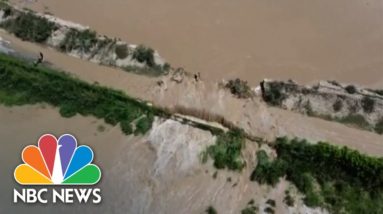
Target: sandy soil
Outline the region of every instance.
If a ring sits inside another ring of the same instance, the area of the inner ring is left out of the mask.
[[[264,78],[283,79],[294,79],[304,83],[320,79],[331,79],[383,87],[383,78],[380,74],[383,66],[383,4],[381,0],[363,0],[359,1],[339,0],[291,0],[287,1],[277,0],[268,1],[260,0],[192,0],[168,0],[164,1],[120,0],[65,0],[38,0],[34,1],[12,0],[10,2],[42,12],[48,11],[62,18],[88,25],[101,33],[121,38],[132,43],[144,43],[153,47],[173,65],[183,67],[193,72],[202,72],[202,77],[217,81],[226,78],[239,77],[255,83]]]

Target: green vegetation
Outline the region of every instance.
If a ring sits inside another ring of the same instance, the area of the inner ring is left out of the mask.
[[[269,184],[273,186],[277,184],[279,182],[279,178],[283,175],[284,175],[286,166],[285,167],[285,162],[277,160],[272,162],[269,159],[265,151],[261,150],[257,152],[257,166],[255,170],[252,173],[249,180],[256,181],[261,184]]]
[[[217,212],[213,206],[210,206],[204,211],[208,214],[217,214]]]
[[[247,206],[243,209],[241,210],[241,214],[256,214],[258,208],[255,206],[255,202],[254,199],[251,199],[247,204]]]
[[[205,152],[202,153],[203,158],[202,159],[206,161],[208,156],[214,160],[214,166],[219,169],[227,168],[231,170],[241,170],[245,165],[244,161],[241,158],[241,151],[244,146],[245,140],[243,132],[240,130],[232,130],[225,133],[222,133],[217,136],[217,139],[215,144],[208,147]]]
[[[254,199],[251,199],[248,203],[248,205],[254,205],[255,203]]]
[[[275,213],[273,208],[269,207],[267,207],[264,209],[265,213],[274,214]]]
[[[20,39],[34,42],[41,43],[45,42],[56,28],[56,25],[52,22],[51,22],[46,19],[36,15],[31,12],[21,13],[15,18],[9,19],[0,25],[8,31],[13,34]],[[10,13],[7,15],[11,15]]]
[[[361,101],[362,107],[365,113],[372,113],[374,111],[375,105],[375,100],[374,100],[368,96],[364,96],[362,100]]]
[[[371,89],[369,90],[381,96],[383,96],[383,90],[381,89]]]
[[[263,94],[263,99],[268,103],[271,105],[276,106],[280,106],[284,100],[287,96],[282,91],[285,86],[286,85],[282,82],[268,82],[267,84],[269,89],[264,91]],[[266,86],[261,86],[264,87]]]
[[[122,92],[95,85],[89,84],[71,77],[66,74],[57,72],[47,68],[35,67],[23,61],[4,55],[0,55],[0,103],[7,105],[13,105],[32,104],[44,102],[60,108],[60,113],[65,117],[72,117],[78,113],[85,116],[90,115],[104,119],[107,124],[116,125],[119,123],[124,133],[129,134],[133,132],[136,134],[145,134],[150,128],[155,115],[168,117],[168,114],[161,110],[154,107],[150,107],[145,104],[127,96]],[[135,126],[135,130],[131,129]]]
[[[314,111],[312,108],[312,106],[310,100],[309,100],[305,103],[304,107],[305,111],[308,116],[314,116],[312,117],[318,116]]]
[[[340,112],[338,111],[342,110],[343,106],[343,103],[341,99],[337,99],[334,103],[333,106],[333,110],[336,112]]]
[[[136,123],[136,128],[134,134],[136,135],[140,134],[144,134],[151,129],[153,120],[154,120],[154,116],[151,114],[147,114],[147,115],[139,119]]]
[[[115,53],[116,53],[118,59],[125,59],[127,57],[129,52],[128,53],[128,48],[126,44],[122,44],[120,45],[116,45],[115,49]]]
[[[146,47],[143,45],[138,45],[140,46],[136,47],[133,53],[133,59],[134,59],[141,63],[144,63],[150,67],[154,67],[156,64],[154,58],[154,50],[148,47]]]
[[[275,207],[276,205],[276,204],[275,200],[271,199],[268,199],[266,202],[266,204],[270,205],[271,207]]]
[[[164,72],[167,72],[170,68],[170,64],[166,63],[164,65],[160,65],[155,63],[154,52],[154,50],[148,47],[142,46],[144,45],[139,45],[134,49],[133,53],[132,58],[138,61],[139,62],[145,64],[142,66],[126,66],[122,68],[126,71],[137,73],[144,74],[152,76],[158,76],[164,74]],[[116,49],[116,53],[117,55],[117,51],[122,53],[118,53],[119,57],[123,57],[124,55],[124,51],[120,47],[121,51]]]
[[[347,92],[347,93],[351,94],[355,94],[357,91],[356,87],[352,85],[349,85],[345,87],[345,89]]]
[[[273,182],[283,176],[297,187],[299,191],[305,194],[304,202],[309,206],[315,207],[320,206],[328,209],[334,213],[383,213],[383,158],[378,158],[368,157],[346,147],[340,148],[324,143],[310,144],[303,140],[280,138],[274,144],[278,157],[267,165],[269,169],[263,170],[257,173],[257,180],[265,181],[273,186]],[[266,168],[264,164],[258,164],[255,171],[260,167]],[[269,171],[278,171],[284,173],[276,173],[270,175]]]
[[[283,201],[285,202],[287,206],[292,207],[294,206],[295,202],[294,198],[290,195],[290,191],[286,190],[285,192],[285,196]]]
[[[0,1],[0,10],[3,10],[3,14],[2,18],[6,18],[13,15],[14,13],[13,9],[8,4],[3,1]]]
[[[383,118],[381,118],[375,125],[374,129],[376,133],[381,134],[383,134]]]
[[[128,120],[123,120],[125,121],[121,121],[120,124],[121,130],[127,135],[129,135],[133,133],[133,127],[130,121]]]
[[[224,86],[229,89],[231,89],[230,90],[232,94],[237,96],[240,98],[248,98],[252,96],[251,88],[248,85],[247,81],[244,81],[237,78],[238,79],[233,80],[229,80],[229,82]]]
[[[212,176],[213,179],[216,179],[218,175],[218,171],[215,171]]]
[[[125,66],[124,65],[123,70],[130,72],[136,73],[138,74],[142,74],[150,76],[159,76],[163,74],[164,74],[164,72],[168,71],[170,67],[169,66],[168,68],[169,64],[164,64],[164,66],[158,65],[152,66],[154,67],[144,66],[143,67],[137,66]]]
[[[97,35],[95,31],[87,30],[80,31],[80,30],[75,29],[71,28],[65,35],[64,39],[61,43],[59,47],[60,50],[65,52],[69,52],[73,50],[74,49],[83,51],[84,53],[88,53],[91,49],[93,47],[97,44],[98,40],[97,39]]]
[[[367,122],[363,115],[357,114],[351,114],[341,118],[335,118],[331,119],[334,120],[338,122],[350,125],[363,129],[369,130],[371,126],[368,121]]]
[[[241,210],[241,214],[256,214],[257,208],[256,206],[252,205],[247,205],[247,207]]]

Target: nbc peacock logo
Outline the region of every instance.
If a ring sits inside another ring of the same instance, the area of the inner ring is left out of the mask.
[[[85,145],[77,146],[77,141],[75,137],[69,134],[64,134],[57,139],[56,137],[50,134],[43,134],[38,141],[38,146],[30,145],[24,148],[21,155],[24,163],[17,166],[14,172],[15,180],[22,185],[94,185],[101,179],[101,171],[98,166],[92,164],[94,156],[92,149],[88,146]]]

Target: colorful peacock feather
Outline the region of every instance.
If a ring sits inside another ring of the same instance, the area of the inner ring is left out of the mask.
[[[41,136],[38,142],[38,146],[30,145],[24,148],[22,152],[22,159],[24,163],[16,167],[14,174],[15,179],[19,184],[26,185],[92,185],[98,183],[101,177],[101,172],[98,166],[91,164],[94,156],[92,149],[88,146],[84,146],[84,145],[77,147],[77,141],[75,137],[69,134],[65,134],[56,139],[56,137],[50,134],[46,134]]]

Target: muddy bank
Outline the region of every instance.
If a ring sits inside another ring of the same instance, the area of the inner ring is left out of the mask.
[[[383,134],[383,91],[370,89],[348,84],[344,84],[333,81],[322,81],[316,84],[307,86],[301,85],[292,81],[282,82],[284,81],[278,81],[266,80],[261,82],[261,86],[264,100],[271,105],[280,107],[289,110],[305,114],[309,116],[317,117],[332,121],[349,124],[361,128]]]
[[[134,0],[128,1],[112,0],[106,1],[98,0],[68,1],[50,0],[27,1],[21,0],[9,1],[41,12],[48,11],[61,18],[87,25],[103,34],[117,37],[135,44],[146,44],[160,51],[161,55],[177,67],[181,66],[192,72],[201,72],[203,78],[219,81],[223,78],[230,79],[238,77],[247,80],[253,85],[265,78],[285,80],[290,78],[303,83],[325,79],[334,79],[344,82],[353,82],[366,85],[383,86],[383,79],[380,74],[383,66],[383,27],[382,22],[383,6],[380,0],[351,1],[343,0],[315,0],[310,2],[302,0],[277,1],[247,0],[232,1],[228,0],[217,1],[209,0],[181,1],[177,0],[157,1],[148,1]]]

